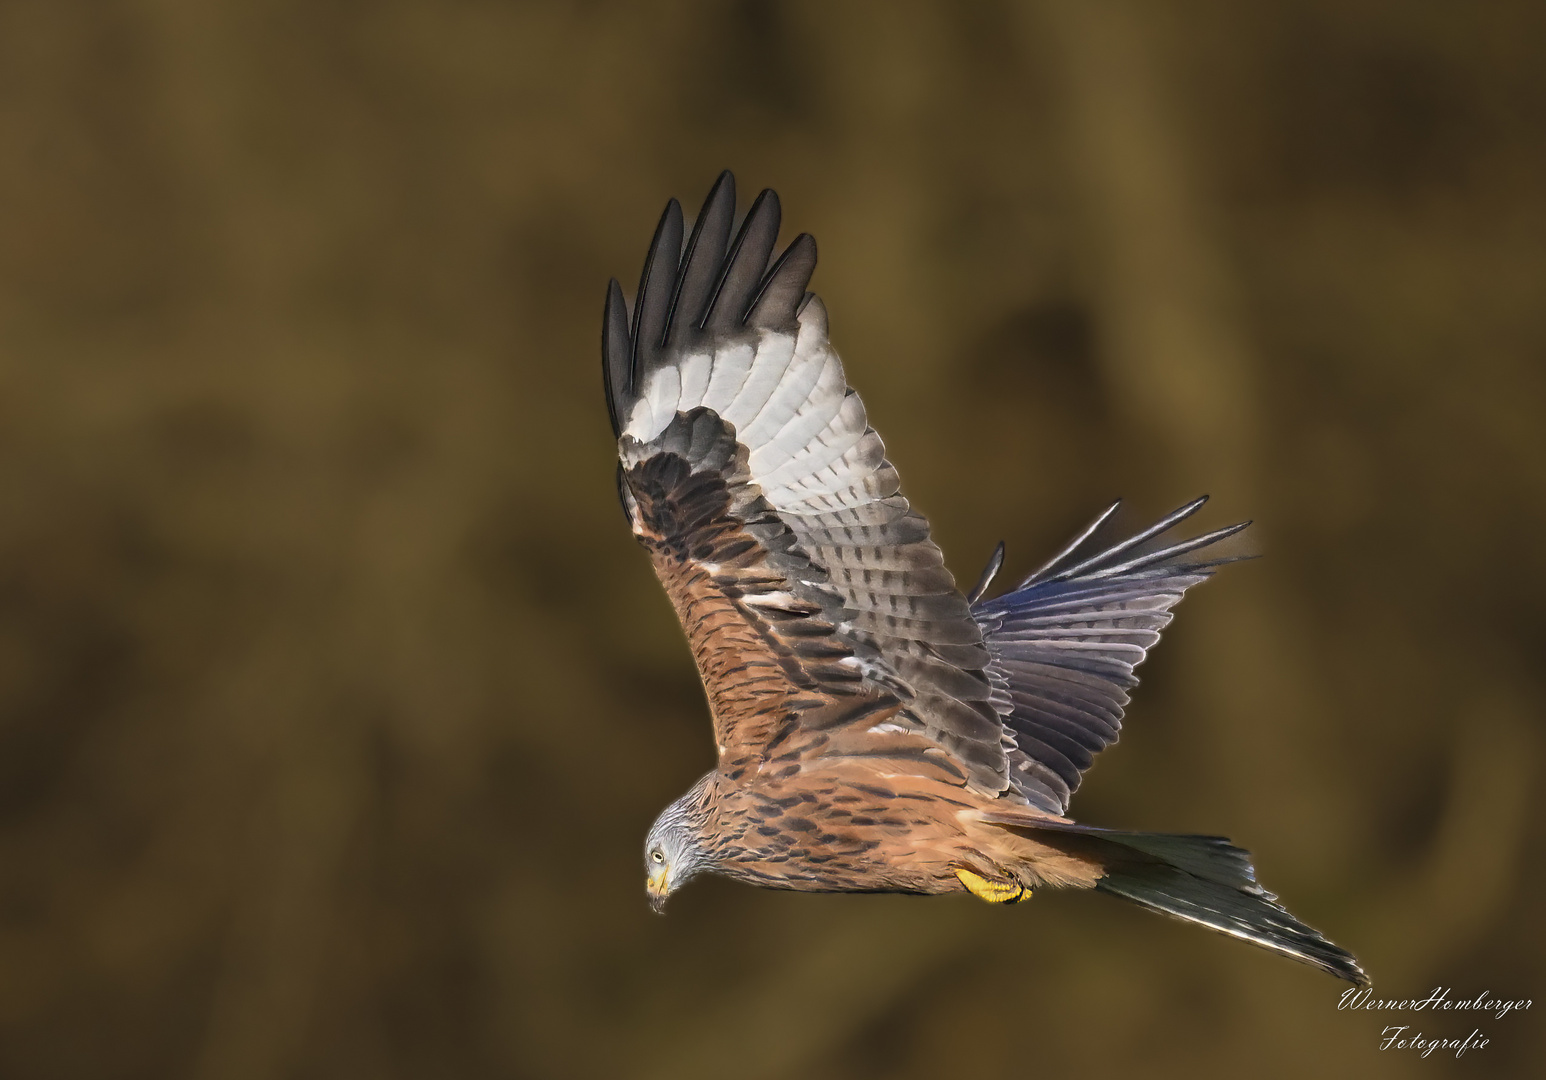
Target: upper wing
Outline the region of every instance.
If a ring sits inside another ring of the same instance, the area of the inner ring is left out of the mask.
[[[827,339],[825,309],[805,289],[815,264],[815,241],[802,233],[769,268],[780,221],[777,196],[764,190],[731,244],[734,184],[727,171],[711,191],[683,253],[681,212],[674,199],[667,207],[647,260],[631,322],[616,280],[609,288],[603,339],[603,360],[610,414],[619,440],[619,489],[625,508],[683,622],[708,694],[721,753],[764,751],[780,720],[807,710],[825,717],[844,713],[813,706],[843,696],[895,707],[885,724],[925,734],[953,755],[969,783],[995,793],[1009,786],[1001,720],[991,704],[983,635],[930,537],[927,523],[899,493],[898,477]]]
[[[1138,683],[1134,670],[1156,643],[1186,589],[1206,579],[1226,558],[1200,560],[1187,557],[1247,527],[1248,522],[1221,529],[1162,549],[1137,552],[1204,504],[1204,496],[1128,540],[1100,550],[1090,539],[1116,509],[1115,503],[1054,559],[1010,593],[972,607],[990,653],[995,706],[1004,717],[1013,783],[1033,806],[1061,815],[1097,752],[1116,741],[1129,690]],[[972,597],[982,594],[1001,556],[1001,548]]]

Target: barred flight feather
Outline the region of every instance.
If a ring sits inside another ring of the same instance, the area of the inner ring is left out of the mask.
[[[1126,568],[1122,558],[1194,514],[1207,500],[1203,496],[1141,532],[1091,553],[1095,536],[1116,509],[1115,503],[1058,556],[1014,590],[993,600],[977,602],[972,608],[993,659],[987,672],[994,685],[993,704],[1003,718],[1015,769],[1036,779],[1025,794],[1032,806],[1061,815],[1097,752],[1116,741],[1129,690],[1138,683],[1135,671],[1173,616],[1171,610],[1188,588],[1208,578],[1219,561],[1189,560],[1185,557],[1238,532],[1244,525],[1229,527],[1130,561],[1138,568]]]

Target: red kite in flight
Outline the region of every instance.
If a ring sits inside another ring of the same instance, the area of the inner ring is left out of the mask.
[[[648,834],[645,855],[649,896],[658,911],[670,893],[701,872],[774,888],[814,891],[968,892],[993,903],[1020,901],[1042,887],[1093,888],[1281,953],[1355,983],[1368,982],[1354,957],[1293,917],[1256,883],[1248,853],[1217,837],[1119,831],[1078,824],[1066,816],[1069,799],[1098,752],[1116,740],[1135,671],[1185,592],[1226,560],[1206,552],[1244,524],[1167,545],[1159,538],[1203,504],[1198,499],[1136,535],[1106,547],[1095,536],[1115,505],[1016,589],[983,599],[1002,558],[1002,544],[970,596],[959,592],[924,519],[899,492],[899,478],[828,340],[825,307],[806,289],[816,263],[815,241],[804,233],[773,259],[781,215],[776,194],[764,190],[733,237],[735,183],[727,171],[714,185],[685,244],[681,207],[671,200],[654,235],[631,317],[616,279],[609,284],[603,332],[603,377],[619,454],[618,490],[629,521],[675,607],[705,685],[718,752],[717,766],[661,814]]]

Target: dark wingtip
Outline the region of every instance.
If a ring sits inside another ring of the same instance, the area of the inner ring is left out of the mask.
[[[1107,569],[1119,555],[1131,550],[1162,534],[1182,521],[1194,515],[1209,499],[1209,495],[1202,495],[1167,515],[1155,524],[1077,564],[1060,570],[1051,576],[1050,580],[1062,580]]]
[[[615,277],[609,281],[604,309],[602,340],[602,367],[609,416],[615,437],[620,435],[622,415],[630,403],[631,394],[630,375],[632,348],[629,331],[629,316],[620,284]]]
[[[1023,589],[1043,579],[1056,572],[1081,549],[1100,527],[1112,517],[1122,505],[1122,498],[1117,498],[1110,504],[1071,541],[1039,569],[1026,577],[1015,589]]]
[[[775,247],[781,219],[781,207],[778,195],[771,189],[764,189],[754,201],[730,249],[722,275],[707,308],[702,327],[709,330],[731,330],[741,324],[766,274],[769,259]]]
[[[1245,530],[1252,522],[1246,521],[1218,529],[1161,549],[1149,552],[1126,561],[1114,564],[1104,563],[1086,575],[1091,578],[1109,577],[1138,571],[1172,562],[1184,555],[1208,547]],[[1246,556],[1215,558],[1204,563],[1186,564],[1188,569],[1204,569],[1251,557]]]
[[[635,304],[633,324],[633,356],[631,370],[631,385],[638,385],[640,375],[653,367],[662,350],[677,278],[682,247],[683,217],[679,202],[671,197],[657,226],[645,263]]]
[[[666,340],[668,347],[688,341],[706,315],[706,310],[721,271],[734,222],[736,191],[734,175],[727,169],[720,173],[701,205],[681,261],[681,268],[668,317]]]
[[[734,174],[727,168],[718,175],[698,214],[684,249],[682,208],[675,198],[669,200],[656,228],[645,262],[631,316],[615,279],[609,286],[603,326],[603,370],[613,431],[619,434],[635,397],[647,375],[701,334],[734,333],[749,324],[760,329],[795,330],[801,312],[814,297],[806,290],[818,259],[815,239],[807,233],[800,235],[773,261],[781,218],[780,197],[770,188],[758,195],[732,242],[736,195]]]
[[[795,326],[798,311],[805,301],[806,290],[817,263],[816,239],[808,233],[801,233],[786,249],[769,272],[747,314],[745,320],[749,325],[768,328],[789,328]]]
[[[1004,541],[999,541],[994,551],[984,568],[977,582],[967,596],[968,605],[974,605],[985,594],[1002,565],[1004,561],[1006,549]]]
[[[1043,582],[1069,580],[1075,578],[1101,578],[1136,572],[1158,566],[1177,571],[1205,570],[1250,556],[1231,556],[1183,564],[1174,561],[1187,554],[1208,547],[1240,532],[1253,523],[1248,521],[1225,527],[1158,550],[1144,552],[1125,559],[1121,558],[1191,517],[1210,499],[1205,493],[1185,504],[1149,527],[1122,541],[1086,556],[1089,542],[1099,528],[1115,513],[1122,500],[1116,500],[1051,560],[1017,586],[1017,591]]]

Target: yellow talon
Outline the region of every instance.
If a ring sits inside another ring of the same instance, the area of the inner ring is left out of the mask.
[[[1001,904],[1020,902],[1030,897],[1031,892],[1017,883],[1002,883],[987,879],[968,869],[956,869],[955,874],[969,892],[987,902]]]

